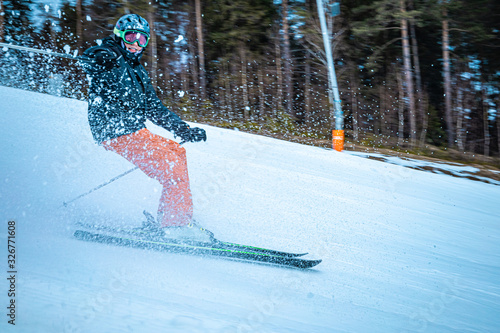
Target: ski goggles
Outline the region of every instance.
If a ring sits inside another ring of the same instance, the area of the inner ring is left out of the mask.
[[[149,41],[150,37],[149,35],[141,31],[133,30],[127,30],[121,31],[115,28],[114,31],[115,34],[123,39],[124,42],[130,44],[134,44],[136,41],[140,47],[146,47]]]

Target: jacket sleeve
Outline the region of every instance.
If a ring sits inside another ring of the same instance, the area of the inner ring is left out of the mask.
[[[120,55],[116,54],[115,52],[108,48],[104,46],[96,46],[88,49],[80,56],[78,58],[78,62],[83,69],[84,69],[86,73],[92,75],[100,73],[109,69],[104,66],[98,61],[99,56],[105,53],[109,54],[109,57],[118,59]]]
[[[174,136],[178,136],[178,133],[184,130],[189,127],[179,116],[167,108],[163,104],[158,97],[151,83],[150,79],[146,76],[145,84],[146,104],[146,117],[156,125],[164,128],[169,131],[173,132]]]

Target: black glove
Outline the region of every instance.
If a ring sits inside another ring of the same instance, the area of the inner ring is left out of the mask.
[[[206,141],[207,139],[206,132],[204,129],[200,128],[192,128],[191,131],[191,142],[197,142]]]
[[[111,51],[101,50],[100,50],[94,55],[94,59],[95,63],[109,70],[113,68],[118,66],[117,57],[115,53]]]
[[[191,128],[185,123],[184,123],[179,126],[175,132],[175,136],[176,136],[180,137],[183,141],[190,142],[195,142],[206,141],[206,138],[207,139],[205,130],[200,128]]]

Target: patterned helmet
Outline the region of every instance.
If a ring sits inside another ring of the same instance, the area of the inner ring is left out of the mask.
[[[134,30],[143,32],[150,36],[150,28],[148,23],[145,19],[140,16],[136,14],[128,14],[121,17],[117,22],[114,31],[116,35],[116,30],[123,32],[126,30]]]

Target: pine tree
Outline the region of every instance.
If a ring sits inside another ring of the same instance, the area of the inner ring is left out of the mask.
[[[402,71],[404,82],[401,86],[404,90],[404,94],[406,103],[405,108],[408,112],[407,118],[410,124],[409,133],[411,147],[415,147],[417,136],[416,109],[414,91],[414,80],[409,37],[409,21],[413,20],[421,13],[415,10],[408,11],[406,0],[378,0],[359,7],[354,10],[364,15],[364,19],[358,21],[353,24],[354,28],[354,33],[359,37],[364,39],[368,43],[367,48],[375,51],[368,53],[367,61],[365,65],[369,71],[375,72],[383,68],[387,61],[394,61],[398,58],[402,59]],[[402,49],[399,53],[391,52],[392,59],[384,59],[383,56],[387,56],[387,49],[395,45],[399,41]]]
[[[240,107],[243,111],[244,118],[248,119],[250,115],[249,85],[253,80],[253,72],[249,71],[249,65],[255,61],[263,61],[266,57],[264,53],[270,40],[271,29],[276,15],[276,9],[271,0],[257,0],[253,1],[239,0],[215,0],[206,4],[205,17],[207,33],[206,41],[207,61],[217,66],[219,71],[224,68],[228,70],[222,74],[228,78],[234,74],[233,68],[237,63],[239,68],[239,93]],[[229,61],[229,66],[219,65]]]

